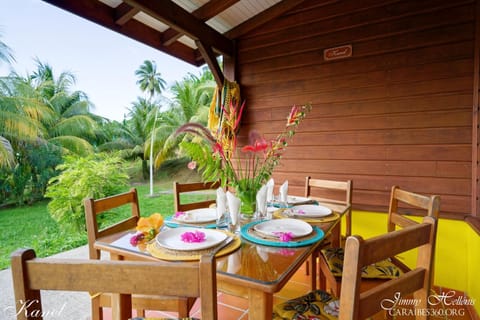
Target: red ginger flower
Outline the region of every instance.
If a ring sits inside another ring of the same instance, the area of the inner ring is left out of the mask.
[[[266,140],[262,138],[260,139],[262,140],[256,140],[253,145],[247,145],[242,148],[242,152],[255,152],[253,153],[261,152],[265,151],[268,147],[269,146]]]

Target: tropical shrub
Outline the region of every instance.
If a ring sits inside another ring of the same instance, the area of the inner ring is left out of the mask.
[[[53,219],[57,221],[62,228],[70,231],[83,232],[85,227],[83,199],[89,197],[100,198],[123,192],[128,185],[129,178],[126,172],[126,166],[123,160],[119,156],[101,153],[96,155],[80,158],[72,156],[65,157],[65,162],[57,167],[61,174],[51,179],[47,188],[45,196],[52,199],[48,205],[48,210]]]
[[[11,167],[5,166],[0,168],[0,194],[2,194],[0,205],[5,204],[16,204],[18,205],[29,204],[42,199],[48,182],[53,177],[59,173],[54,168],[62,162],[61,149],[53,144],[47,144],[40,140],[36,141],[25,141],[16,145],[15,164]]]

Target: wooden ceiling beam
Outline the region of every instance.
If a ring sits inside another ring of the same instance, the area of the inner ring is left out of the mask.
[[[193,11],[191,14],[198,19],[202,21],[206,21],[222,12],[230,7],[240,0],[211,0],[202,6]],[[183,34],[171,28],[168,28],[163,34],[163,45],[167,46],[173,43],[181,37]]]
[[[218,63],[216,56],[211,49],[211,48],[203,44],[203,43],[197,39],[196,44],[199,50],[210,69],[213,75],[217,85],[220,89],[223,85],[224,81],[224,76],[219,64]]]
[[[170,0],[158,0],[154,1],[148,0],[124,0],[124,2],[139,9],[154,18],[159,20],[196,41],[197,40],[201,41],[206,46],[210,47],[223,54],[230,56],[234,55],[234,42],[207,25],[179,6],[174,3]]]
[[[119,25],[115,22],[118,20],[116,10],[99,1],[83,0],[66,1],[64,0],[43,0],[43,1],[63,9],[107,28],[121,34],[152,47],[165,53],[173,56],[186,62],[196,66],[202,65],[204,61],[198,60],[197,55],[195,50],[179,42],[167,47],[163,45],[161,41],[162,35],[160,32],[134,19],[129,20],[123,25]]]
[[[116,18],[115,23],[122,26],[123,25],[131,19],[139,12],[141,11],[136,8],[134,8],[125,3],[121,3],[120,5],[115,8],[115,16]]]
[[[231,39],[235,39],[244,34],[258,27],[279,16],[292,9],[300,4],[306,0],[283,0],[271,7],[256,15],[250,19],[242,23],[224,34],[227,38]]]

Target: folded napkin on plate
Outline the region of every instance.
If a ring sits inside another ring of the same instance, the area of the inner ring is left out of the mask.
[[[259,190],[256,195],[256,202],[257,210],[260,214],[264,215],[266,214],[267,196],[267,186],[265,185],[263,185]]]
[[[229,191],[227,191],[226,194],[227,201],[230,214],[231,221],[233,225],[236,225],[238,221],[239,217],[240,208],[241,204],[241,200]]]
[[[272,177],[266,184],[267,190],[267,194],[266,198],[267,202],[272,202],[274,199],[274,180]]]
[[[288,195],[288,180],[287,180],[280,186],[279,190],[280,196],[280,202],[285,203],[287,203]]]
[[[216,191],[216,207],[217,219],[221,219],[223,215],[227,210],[227,200],[225,192],[224,192],[223,188],[219,187]]]

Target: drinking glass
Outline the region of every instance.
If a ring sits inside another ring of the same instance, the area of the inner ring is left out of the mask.
[[[236,234],[239,234],[240,232],[240,223],[241,217],[240,212],[234,213],[235,212],[230,212],[230,217],[228,225],[230,231]]]

